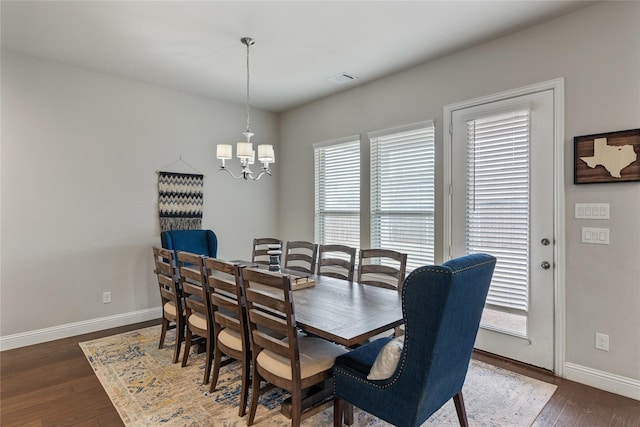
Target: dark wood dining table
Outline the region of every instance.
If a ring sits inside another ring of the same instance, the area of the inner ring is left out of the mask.
[[[315,286],[294,290],[294,305],[297,327],[303,331],[324,339],[349,347],[364,343],[370,338],[385,331],[390,331],[403,323],[401,297],[398,291],[338,279],[325,276],[308,275],[295,271],[289,271],[282,269],[281,274],[290,274],[294,277],[303,276],[315,280]],[[265,266],[234,261],[245,265],[250,268],[268,268]]]
[[[370,338],[380,333],[392,330],[403,323],[401,297],[398,291],[322,276],[311,276],[316,282],[315,286],[293,291],[297,326],[304,331],[314,335],[349,347],[366,342]]]

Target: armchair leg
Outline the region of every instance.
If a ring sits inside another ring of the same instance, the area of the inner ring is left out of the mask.
[[[453,398],[457,414],[459,421],[461,427],[467,427],[469,426],[465,408],[463,398],[462,391],[459,391]]]
[[[334,427],[342,427],[343,423],[342,422],[342,408],[343,410],[342,402],[340,398],[334,396],[333,402],[334,418]]]

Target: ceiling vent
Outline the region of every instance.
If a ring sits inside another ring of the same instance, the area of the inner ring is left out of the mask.
[[[336,75],[329,78],[328,80],[338,85],[341,85],[346,83],[351,82],[357,79],[358,78],[347,73],[342,73],[337,75]]]

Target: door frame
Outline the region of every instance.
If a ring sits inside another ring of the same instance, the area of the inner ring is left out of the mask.
[[[443,163],[444,167],[443,176],[443,239],[442,252],[445,259],[451,258],[452,223],[451,219],[452,205],[452,152],[451,148],[453,127],[452,116],[454,111],[479,105],[505,100],[538,92],[549,90],[553,91],[554,136],[553,185],[554,189],[553,236],[555,240],[554,251],[555,266],[553,270],[554,292],[553,302],[554,306],[554,340],[553,359],[554,373],[558,376],[563,377],[563,368],[565,360],[565,275],[566,271],[565,248],[565,202],[564,179],[564,77],[552,80],[444,106],[443,111]]]

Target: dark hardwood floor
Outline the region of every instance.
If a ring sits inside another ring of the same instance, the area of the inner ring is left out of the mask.
[[[11,350],[0,352],[0,425],[4,427],[15,426],[29,427],[52,426],[123,426],[122,422],[77,343],[156,324],[160,321],[151,321]],[[640,402],[569,381],[554,377],[550,373],[482,353],[475,353],[475,358],[537,379],[556,384],[558,388],[535,422],[534,427],[551,426],[564,426],[586,427],[617,426],[640,427]]]

